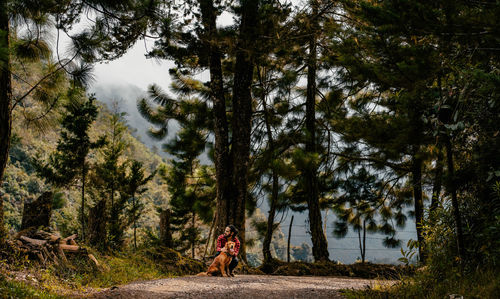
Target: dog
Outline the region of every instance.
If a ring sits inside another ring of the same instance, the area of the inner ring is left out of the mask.
[[[230,250],[234,249],[235,243],[231,241],[227,241],[225,245],[227,252],[222,252],[217,256],[209,267],[207,272],[202,272],[196,275],[199,276],[215,276],[221,273],[223,277],[228,277],[230,276],[228,267],[232,260],[232,256],[229,254]]]

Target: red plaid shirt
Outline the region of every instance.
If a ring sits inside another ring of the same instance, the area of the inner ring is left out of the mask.
[[[223,234],[219,236],[217,240],[217,247],[216,251],[220,252],[225,245],[228,240],[227,239],[224,234]],[[240,242],[237,237],[233,237],[233,242],[235,242],[235,245],[233,250],[234,254],[234,256],[237,256],[239,252],[240,246]]]

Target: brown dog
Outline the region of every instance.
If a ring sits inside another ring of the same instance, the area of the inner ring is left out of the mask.
[[[224,276],[229,277],[229,265],[232,260],[232,256],[228,252],[233,249],[235,245],[235,243],[231,241],[227,241],[224,248],[228,251],[226,252],[221,252],[214,260],[212,264],[208,268],[207,272],[202,272],[196,275],[199,276],[214,276],[220,273]]]

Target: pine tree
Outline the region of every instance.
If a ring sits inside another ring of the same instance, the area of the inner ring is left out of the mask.
[[[38,174],[52,184],[56,186],[65,186],[76,181],[80,182],[81,196],[81,207],[80,212],[82,235],[82,239],[85,240],[85,190],[87,181],[87,177],[90,167],[87,157],[90,151],[97,149],[103,146],[106,138],[102,137],[95,141],[91,141],[88,132],[98,113],[97,106],[94,104],[95,98],[91,97],[87,100],[82,89],[75,88],[69,90],[68,98],[71,100],[65,106],[66,113],[63,118],[61,123],[62,127],[61,136],[55,152],[51,154],[47,163],[40,162],[36,162]]]
[[[121,196],[128,199],[129,208],[127,212],[129,220],[128,223],[131,223],[133,227],[134,245],[134,249],[137,249],[137,222],[140,218],[142,212],[145,206],[140,202],[140,195],[147,191],[147,188],[142,187],[155,177],[156,171],[154,171],[148,176],[145,175],[145,170],[142,163],[138,161],[133,160],[130,165],[129,174],[125,179],[124,187]]]
[[[405,172],[410,176],[413,193],[415,220],[421,261],[425,261],[424,243],[422,226],[424,220],[423,171],[425,163],[430,157],[427,146],[433,143],[433,137],[427,134],[431,127],[422,120],[429,114],[437,98],[432,83],[438,71],[437,53],[433,50],[430,40],[420,39],[421,31],[431,24],[429,20],[434,18],[432,4],[428,6],[410,2],[398,3],[390,1],[381,5],[374,5],[360,2],[347,4],[346,9],[357,20],[368,20],[368,23],[354,23],[346,27],[347,38],[342,41],[337,49],[341,53],[340,64],[348,70],[349,75],[343,77],[348,82],[353,82],[355,91],[359,96],[360,117],[355,117],[359,123],[349,125],[358,128],[369,125],[370,129],[358,133],[352,132],[361,140],[366,140],[372,149],[367,151],[372,163],[391,168],[400,176]],[[421,12],[430,18],[427,22],[416,21],[416,12]],[[376,102],[382,108],[375,110],[368,108]],[[409,29],[401,24],[414,24],[415,28]],[[373,88],[366,88],[367,84],[373,84]]]
[[[44,119],[51,110],[57,105],[59,97],[54,98],[48,93],[43,88],[47,81],[64,72],[71,76],[74,82],[81,86],[89,77],[90,63],[117,58],[122,55],[133,45],[135,41],[145,33],[159,5],[156,1],[132,1],[118,5],[114,2],[105,0],[91,3],[79,1],[66,0],[54,5],[53,1],[32,1],[2,0],[0,4],[1,11],[0,18],[0,80],[1,84],[0,95],[0,182],[2,182],[9,152],[13,108],[31,95],[38,93],[41,98],[52,103],[47,106],[47,111],[40,114],[34,108],[35,117],[30,117],[28,122],[37,122]],[[28,26],[28,33],[35,33],[14,47],[15,52],[31,59],[40,58],[49,62],[48,72],[35,82],[31,83],[12,73],[12,58],[10,54],[14,46],[11,42],[12,32],[10,28],[9,20],[23,19],[23,25]],[[57,37],[58,44],[60,31],[64,32],[72,39],[73,52],[68,59],[60,58],[60,53],[56,53],[58,60],[56,64],[51,62],[48,44],[44,40],[42,34],[47,25],[51,25],[50,16],[56,21]],[[79,23],[81,12],[85,10],[94,12],[93,27],[85,29],[75,34],[71,32],[74,24]],[[13,76],[29,86],[22,95],[13,99],[11,79]],[[0,200],[0,243],[4,242],[4,223],[3,202]]]
[[[9,37],[10,33],[9,28],[9,18],[7,6],[7,0],[1,0],[0,3],[0,145],[0,184],[2,184],[4,172],[7,164],[9,148],[11,136],[11,127],[12,123],[11,114],[12,89],[11,82],[11,73],[10,69],[11,65],[9,49],[10,48]],[[4,209],[3,198],[0,198],[0,245],[3,245],[6,239],[6,233],[4,219]]]
[[[262,54],[259,50],[257,44],[260,27],[262,9],[269,6],[278,5],[278,1],[239,1],[233,5],[207,0],[172,5],[163,27],[158,29],[160,35],[170,37],[158,42],[151,55],[161,59],[172,58],[181,68],[192,69],[208,68],[211,74],[209,95],[213,103],[215,146],[215,164],[217,179],[217,207],[215,231],[219,235],[230,222],[239,228],[239,239],[244,240],[245,210],[248,192],[247,187],[249,162],[252,107],[251,88],[256,57]],[[238,19],[238,26],[221,29],[216,28],[217,17],[223,10],[232,10]],[[189,15],[189,22],[176,22],[176,17],[182,18]],[[241,257],[245,256],[245,242],[242,242]],[[202,14],[193,13],[199,9]],[[227,116],[231,112],[231,120]]]
[[[446,108],[457,104],[457,96],[462,97],[470,91],[467,87],[474,81],[467,70],[486,57],[490,57],[492,48],[486,47],[478,52],[473,50],[478,44],[495,45],[490,32],[484,30],[498,17],[491,17],[498,7],[494,5],[486,9],[485,3],[477,4],[440,1],[429,3],[409,1],[385,1],[381,4],[367,1],[347,1],[344,7],[347,14],[342,40],[336,48],[339,53],[339,64],[346,69],[344,81],[352,86],[352,94],[358,94],[367,112],[371,105],[382,105],[371,113],[375,118],[364,112],[364,119],[376,120],[378,126],[383,118],[386,124],[394,123],[382,130],[390,130],[401,137],[379,135],[368,140],[369,144],[383,150],[383,156],[369,158],[376,164],[384,164],[398,172],[405,171],[410,175],[415,211],[417,234],[420,247],[420,259],[424,261],[422,225],[424,220],[423,183],[426,175],[424,166],[432,159],[440,162],[440,151],[428,151],[437,143],[439,147],[447,148],[447,175],[454,177],[453,145],[449,144],[450,131],[442,135],[444,125],[454,129],[454,135],[461,130],[458,114],[453,114],[454,123],[443,124],[436,115],[445,113]],[[461,259],[464,255],[464,246],[461,215],[455,180],[451,179],[446,184],[446,190],[450,193],[456,227],[458,250]],[[435,191],[439,191],[442,164],[437,162],[435,172]],[[398,152],[403,163],[391,165]],[[460,83],[456,78],[469,78]],[[372,122],[368,121],[364,124],[375,126]],[[432,207],[434,211],[437,203],[433,201]],[[362,94],[373,94],[367,97]]]
[[[384,187],[385,183],[379,180],[375,175],[371,174],[362,166],[355,172],[345,179],[339,182],[339,187],[343,192],[343,194],[334,199],[334,210],[338,217],[335,223],[334,235],[338,237],[343,237],[347,234],[349,225],[358,233],[358,238],[362,263],[365,263],[366,251],[366,232],[381,232],[389,236],[384,239],[384,245],[392,247],[399,246],[400,242],[395,237],[396,231],[393,222],[395,218],[397,227],[405,227],[406,217],[402,211],[402,207],[397,205],[395,201],[386,200],[394,194],[386,194]]]
[[[123,231],[120,216],[123,212],[126,201],[117,196],[121,188],[123,188],[128,164],[123,158],[124,151],[128,146],[123,137],[127,129],[124,123],[124,118],[126,113],[118,111],[118,104],[114,103],[108,120],[109,124],[108,126],[109,130],[106,134],[107,143],[100,151],[102,155],[102,162],[96,165],[93,178],[94,187],[100,190],[102,203],[97,203],[97,205],[105,207],[101,212],[103,217],[99,219],[95,219],[91,220],[104,223],[98,227],[107,227],[109,224],[109,244],[114,248],[120,248]],[[93,232],[95,236],[95,241],[100,243],[105,242],[107,237],[106,230]]]
[[[271,249],[272,234],[278,226],[275,222],[276,214],[284,211],[287,207],[284,199],[282,186],[289,178],[290,167],[283,161],[286,152],[297,143],[293,135],[293,130],[287,127],[287,117],[291,109],[293,100],[292,91],[298,80],[297,74],[287,62],[287,56],[279,57],[270,56],[259,57],[256,63],[256,82],[252,92],[258,100],[253,122],[254,123],[252,139],[252,165],[249,177],[249,185],[253,187],[255,194],[266,194],[268,197],[269,211],[266,225],[255,223],[258,228],[264,227],[262,231],[258,229],[259,233],[263,235],[263,250],[264,263],[272,262]],[[282,9],[281,13],[272,18],[276,11],[271,12],[268,26],[264,26],[271,32],[283,29],[275,24],[286,19],[286,10]],[[267,45],[277,53],[287,48],[288,44],[283,44],[283,40],[277,39]]]
[[[139,110],[144,117],[157,127],[150,130],[150,135],[161,140],[167,137],[169,122],[173,120],[178,122],[180,129],[175,137],[164,145],[164,149],[175,158],[170,161],[171,167],[161,169],[160,174],[167,183],[170,195],[171,221],[173,231],[178,233],[178,237],[174,242],[174,246],[181,251],[186,251],[189,247],[193,258],[195,245],[199,242],[200,232],[196,224],[197,217],[205,222],[212,221],[211,213],[214,195],[203,186],[207,183],[214,183],[206,179],[206,175],[196,175],[204,172],[198,158],[204,151],[206,147],[209,129],[212,125],[208,106],[206,102],[199,100],[207,95],[207,89],[199,82],[186,75],[181,75],[177,70],[171,70],[174,81],[171,89],[178,94],[178,98],[174,99],[164,93],[156,86],[150,86],[149,97],[161,106],[153,108],[146,99],[140,100],[138,104]],[[200,98],[193,96],[197,94]]]

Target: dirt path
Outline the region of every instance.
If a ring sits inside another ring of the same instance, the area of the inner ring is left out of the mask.
[[[360,289],[377,284],[391,284],[393,281],[382,281],[362,279],[333,277],[275,276],[253,275],[238,275],[234,278],[212,277],[201,277],[191,276],[135,283],[109,289],[95,295],[91,298],[205,298],[209,299],[236,298],[264,298],[268,299],[295,298],[305,298],[309,299],[322,298],[343,298],[339,291],[341,289]]]

